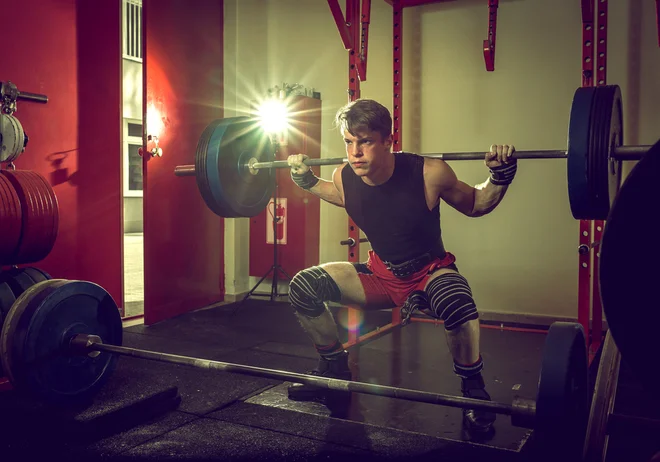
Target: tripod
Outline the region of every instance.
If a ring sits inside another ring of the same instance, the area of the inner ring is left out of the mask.
[[[275,187],[273,195],[273,203],[274,207],[272,224],[273,228],[273,263],[270,268],[255,285],[245,296],[242,300],[240,306],[251,296],[268,296],[265,294],[258,294],[254,293],[257,288],[271,273],[273,273],[270,296],[270,301],[272,301],[277,298],[275,297],[288,295],[288,293],[282,294],[278,293],[278,273],[281,272],[290,282],[291,278],[279,264],[278,261],[278,245],[277,226],[278,220],[277,215],[275,212],[277,205],[277,196],[278,187],[277,176],[275,176]],[[239,309],[238,305],[234,312],[235,312]],[[277,153],[279,149],[276,148]]]

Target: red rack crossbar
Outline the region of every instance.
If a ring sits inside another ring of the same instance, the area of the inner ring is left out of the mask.
[[[499,4],[499,0],[489,0],[488,3],[489,12],[488,27],[488,32],[487,39],[483,41],[483,51],[486,68],[488,72],[494,71],[496,38],[497,18],[497,13]]]
[[[336,24],[345,49],[349,50],[353,48],[353,42],[340,5],[338,0],[328,0],[329,6]]]
[[[358,73],[361,81],[366,81],[367,77],[367,68],[368,46],[368,36],[370,20],[371,0],[362,0],[361,15],[361,38],[360,51],[358,63]]]

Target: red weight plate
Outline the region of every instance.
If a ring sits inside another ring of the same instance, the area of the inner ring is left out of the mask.
[[[44,231],[43,247],[49,254],[55,243],[58,234],[59,224],[59,208],[57,198],[53,189],[46,179],[45,177],[33,171],[35,184],[37,185],[39,192],[44,201],[46,221]]]
[[[39,197],[35,188],[31,172],[23,170],[19,170],[15,172],[23,188],[24,193],[29,199],[29,203],[33,204],[33,213],[30,219],[35,228],[35,232],[31,241],[23,241],[19,247],[16,258],[17,264],[31,263],[37,261],[35,254],[38,254],[43,239],[44,219],[44,215],[43,204]]]
[[[19,171],[25,184],[28,189],[28,193],[32,196],[36,211],[37,212],[34,219],[38,224],[39,228],[38,240],[34,242],[28,247],[21,247],[19,254],[20,263],[31,263],[40,261],[47,256],[51,249],[48,240],[48,235],[52,226],[51,221],[52,221],[47,212],[47,203],[46,199],[41,192],[41,187],[38,173],[31,171],[24,171]]]
[[[21,233],[21,217],[20,202],[14,189],[7,179],[2,175],[0,175],[0,223],[2,223],[2,236],[0,239],[0,264],[7,264],[16,250],[20,241]]]
[[[22,219],[22,233],[20,242],[16,252],[12,258],[11,264],[19,264],[37,262],[39,259],[33,259],[30,250],[38,246],[41,238],[43,224],[39,205],[35,200],[35,196],[31,189],[30,181],[19,171],[10,171],[6,170],[1,173],[12,183],[21,203]]]

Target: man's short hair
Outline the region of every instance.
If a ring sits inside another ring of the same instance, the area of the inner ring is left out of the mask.
[[[347,104],[338,110],[335,119],[335,124],[341,131],[342,135],[345,130],[355,136],[357,132],[366,131],[375,131],[380,133],[383,140],[391,134],[392,130],[392,119],[389,110],[381,104],[373,100],[367,99],[358,99]]]

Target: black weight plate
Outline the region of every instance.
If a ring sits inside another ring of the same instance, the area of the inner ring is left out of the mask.
[[[53,279],[38,283],[29,288],[15,303],[7,318],[0,337],[0,344],[3,364],[14,387],[49,403],[61,404],[88,400],[100,389],[115,369],[117,357],[103,352],[93,359],[87,356],[71,356],[66,354],[66,344],[76,333],[99,335],[104,343],[120,345],[122,341],[122,325],[119,311],[113,299],[102,287],[90,282]]]
[[[49,274],[37,268],[31,267],[19,268],[21,269],[14,268],[0,273],[0,332],[5,318],[15,301],[24,291],[35,283],[43,281],[51,278]],[[3,376],[3,371],[1,361],[0,364],[0,376]]]
[[[607,453],[607,448],[609,439],[607,429],[609,415],[613,412],[618,382],[620,363],[620,353],[614,341],[610,331],[608,331],[604,342],[593,394],[585,444],[584,462],[603,462]]]
[[[25,267],[21,269],[23,269],[25,273],[29,275],[35,283],[50,279],[52,279],[50,274],[36,267]]]
[[[580,87],[575,93],[571,109],[568,139],[567,177],[569,198],[572,214],[575,219],[605,220],[620,182],[620,162],[613,159],[611,155],[614,148],[623,144],[623,113],[620,87],[616,85],[594,87]]]
[[[31,286],[35,284],[35,280],[31,276],[24,268],[11,268],[11,269],[0,274],[0,280],[7,282],[9,286],[12,290],[16,298],[17,298],[26,290]]]
[[[198,143],[196,157],[196,177],[199,190],[207,205],[213,212],[222,217],[253,217],[263,211],[273,194],[275,185],[275,169],[260,169],[255,176],[245,167],[250,158],[254,158],[261,162],[275,161],[274,150],[269,138],[256,120],[246,117],[236,117],[213,121],[205,130]]]
[[[550,460],[559,460],[563,462],[569,462],[581,460],[589,413],[588,382],[588,365],[586,343],[583,327],[578,323],[556,322],[551,325],[545,341],[536,402],[536,417],[534,431],[534,439],[542,455]]]
[[[599,284],[603,308],[613,337],[621,353],[622,358],[628,363],[638,377],[652,389],[657,388],[656,374],[658,353],[660,349],[656,340],[658,323],[660,319],[660,303],[658,299],[658,273],[657,264],[660,259],[660,253],[655,226],[658,193],[656,184],[660,173],[660,141],[658,141],[633,168],[622,184],[613,204],[604,228],[600,251]]]
[[[7,314],[11,308],[16,299],[13,291],[7,282],[0,280],[0,329],[2,325]],[[0,363],[0,375],[2,375],[2,369]],[[0,273],[0,277],[2,276]]]
[[[25,268],[12,268],[7,271],[0,272],[0,329],[15,300],[27,289],[36,282]],[[0,375],[4,374],[0,362]]]
[[[595,87],[592,105],[592,114],[590,124],[590,143],[588,157],[588,172],[589,194],[592,205],[590,210],[591,218],[601,220],[606,219],[620,183],[621,162],[610,157],[614,147],[622,144],[623,133],[622,120],[621,95],[619,87],[615,85]]]
[[[17,297],[6,316],[0,332],[0,364],[5,375],[9,378],[11,382],[14,382],[13,374],[12,361],[13,356],[11,354],[14,343],[9,339],[13,339],[16,321],[20,318],[21,314],[26,308],[30,298],[37,294],[39,289],[53,282],[51,281],[45,281],[40,283],[34,284]],[[11,320],[14,320],[14,327],[9,326]]]
[[[615,198],[618,193],[622,179],[622,161],[618,160],[613,157],[614,149],[624,144],[624,134],[623,105],[620,87],[616,85],[610,85],[611,91],[611,115],[609,131],[609,142],[607,147],[608,153],[608,162],[607,187],[608,195],[604,202],[607,201],[607,213],[603,215],[603,219],[606,219],[608,215]]]
[[[567,170],[568,192],[571,211],[574,219],[590,219],[591,204],[588,177],[588,159],[590,139],[590,123],[592,112],[592,103],[596,87],[581,87],[576,90],[573,100],[569,120]]]

